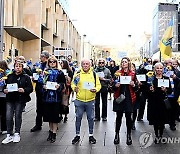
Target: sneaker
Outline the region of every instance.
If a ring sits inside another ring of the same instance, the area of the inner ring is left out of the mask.
[[[2,131],[2,133],[1,131],[2,135],[7,134],[7,131]]]
[[[20,142],[20,134],[18,133],[14,133],[13,140],[14,143],[16,143]]]
[[[19,133],[15,133],[14,135],[13,142],[16,143],[20,142],[20,137]]]
[[[89,139],[89,143],[94,144],[96,144],[96,139],[92,136],[90,136]]]
[[[80,136],[75,136],[73,140],[72,139],[72,144],[75,144],[79,142],[80,140]]]
[[[2,142],[2,144],[7,144],[13,141],[13,136],[12,136],[9,134],[7,134],[7,136]]]

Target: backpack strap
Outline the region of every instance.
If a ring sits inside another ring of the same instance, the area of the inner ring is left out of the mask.
[[[94,71],[93,70],[93,74],[95,82],[95,88],[96,86],[96,72]]]

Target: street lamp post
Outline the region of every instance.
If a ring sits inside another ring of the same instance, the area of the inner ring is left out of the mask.
[[[82,58],[84,58],[85,52],[84,54],[85,51],[85,47],[84,49],[85,42],[84,42],[86,35],[84,33],[83,38],[83,51]]]
[[[0,0],[0,60],[4,59],[3,58],[3,33],[4,27],[3,29],[4,23],[4,0]]]

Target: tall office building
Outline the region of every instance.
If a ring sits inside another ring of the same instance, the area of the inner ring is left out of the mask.
[[[70,0],[56,0],[59,2],[66,13],[69,14],[69,2],[68,1]]]
[[[6,59],[9,55],[13,60],[15,56],[23,55],[27,59],[33,58],[32,59],[33,62],[39,61],[39,56],[42,50],[46,50],[50,52],[48,53],[55,54],[53,49],[57,48],[61,48],[63,49],[68,47],[72,50],[68,51],[64,51],[57,54],[65,56],[69,54],[73,55],[74,58],[79,59],[79,53],[81,45],[81,41],[79,33],[73,24],[69,19],[68,15],[63,8],[68,6],[66,1],[54,0],[27,0],[23,1],[15,0],[4,0],[4,6],[3,41],[3,47],[5,51],[3,53],[3,58]],[[60,4],[64,4],[63,6]]]
[[[173,52],[177,52],[178,50],[178,4],[163,3],[159,3],[155,9],[153,13],[153,18],[152,35],[152,50],[153,54],[157,53],[159,50],[159,43],[163,36],[165,31],[167,28],[170,20],[173,18],[173,31],[172,48]]]

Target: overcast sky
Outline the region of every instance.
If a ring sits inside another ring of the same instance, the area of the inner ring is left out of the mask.
[[[113,45],[120,45],[124,43],[127,39],[129,34],[132,35],[132,38],[139,40],[144,32],[151,33],[152,21],[152,16],[154,8],[156,7],[159,0],[69,0],[70,6],[70,16],[72,20],[78,20],[73,22],[73,23],[81,35],[85,34],[87,35],[86,39],[94,44]],[[167,0],[161,0],[162,3]]]

